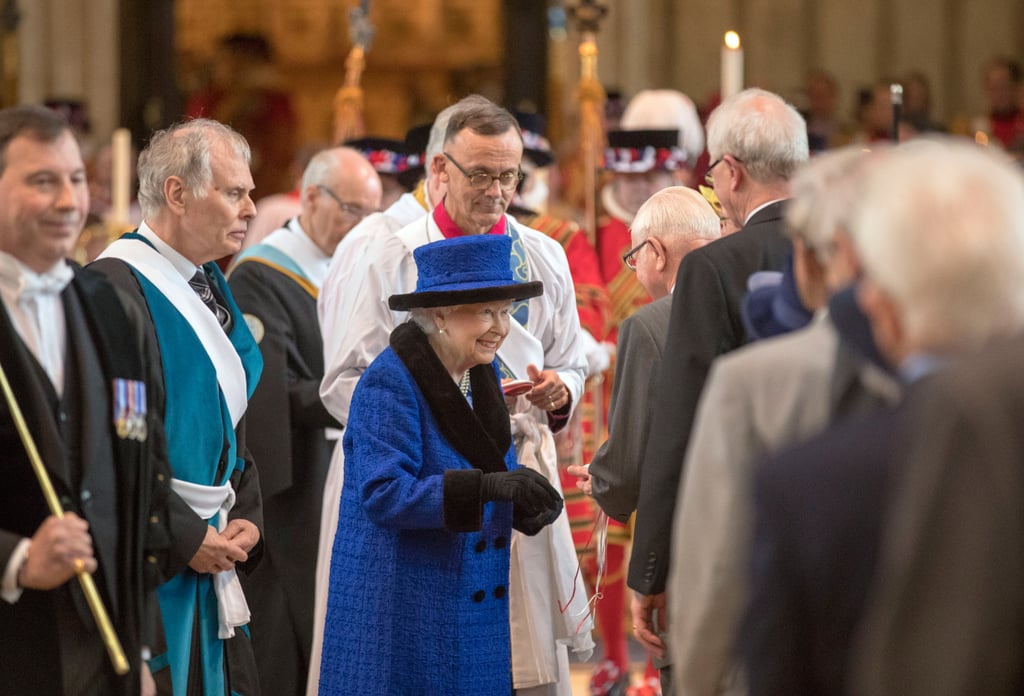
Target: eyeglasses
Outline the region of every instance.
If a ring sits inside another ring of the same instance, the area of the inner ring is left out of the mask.
[[[651,241],[649,237],[642,242],[628,251],[622,256],[622,260],[628,269],[635,272],[637,267],[636,260],[636,256],[641,249]]]
[[[514,190],[523,176],[521,169],[503,171],[498,177],[482,171],[468,172],[448,153],[443,152],[444,156],[466,177],[472,188],[482,191],[489,190],[495,180],[497,181],[501,190],[508,192]]]
[[[710,165],[706,170],[704,177],[706,184],[710,187],[714,188],[714,180],[712,176],[712,170],[718,165],[724,161],[726,155],[722,155]],[[733,157],[733,160],[739,163],[743,163],[740,159]]]
[[[370,214],[377,211],[365,209],[358,205],[344,202],[338,195],[328,188],[322,185],[317,185],[317,188],[335,201],[343,212],[358,220],[361,220]]]

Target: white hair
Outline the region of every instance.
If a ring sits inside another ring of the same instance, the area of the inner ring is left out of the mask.
[[[679,130],[678,145],[687,153],[689,162],[692,166],[700,156],[704,148],[704,131],[695,105],[689,97],[676,90],[641,90],[631,99],[620,120],[620,128],[627,130]]]
[[[417,325],[427,336],[437,333],[438,329],[436,324],[433,318],[436,308],[414,308],[409,311],[409,319]]]
[[[823,262],[827,261],[837,230],[849,228],[851,216],[859,202],[867,163],[878,157],[858,144],[827,152],[816,157],[797,170],[790,182],[791,199],[786,209],[786,219],[788,231],[791,236],[800,239]]]
[[[223,144],[248,163],[252,160],[248,143],[243,136],[226,125],[210,119],[195,119],[176,124],[153,134],[148,145],[139,156],[137,167],[139,186],[138,198],[144,219],[153,215],[166,205],[163,186],[166,180],[172,176],[180,177],[188,191],[197,198],[204,197],[212,176],[210,152],[215,145]]]
[[[901,145],[882,158],[867,172],[862,204],[852,220],[851,234],[867,276],[877,284],[899,308],[906,334],[924,348],[938,351],[974,348],[996,336],[1024,329],[1024,176],[1002,153],[950,138],[930,138]]]
[[[759,183],[766,184],[789,180],[799,165],[807,161],[809,151],[805,120],[793,107],[776,94],[752,87],[724,100],[710,115],[707,125],[707,138],[709,154],[713,162],[728,153],[744,164],[751,177]]]
[[[631,230],[636,244],[650,237],[655,237],[674,248],[676,242],[713,241],[721,236],[720,219],[709,203],[698,193],[692,189],[680,186],[673,186],[662,189],[651,196],[640,208],[632,221]]]

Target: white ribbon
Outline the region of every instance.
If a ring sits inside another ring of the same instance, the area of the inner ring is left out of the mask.
[[[218,515],[217,528],[218,532],[223,532],[227,524],[227,517],[235,502],[236,496],[230,482],[220,486],[207,486],[173,478],[171,484],[173,490],[203,519],[209,519]],[[236,570],[232,569],[213,574],[214,588],[218,603],[218,616],[219,620],[218,635],[219,639],[227,639],[234,636],[234,628],[249,623],[251,616]]]

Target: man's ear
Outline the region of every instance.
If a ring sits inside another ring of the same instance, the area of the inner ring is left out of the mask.
[[[668,254],[666,246],[660,239],[653,237],[648,237],[648,243],[656,258],[656,263],[655,267],[658,272],[664,271],[668,263]]]
[[[863,278],[858,284],[856,297],[857,303],[869,320],[877,347],[892,367],[896,367],[904,356],[906,339],[902,317],[902,313],[897,305],[887,293],[868,278]]]
[[[443,154],[435,154],[430,164],[431,170],[438,177],[440,181],[446,184],[449,182],[449,174],[447,168],[447,161]]]
[[[747,175],[741,163],[730,156],[726,156],[725,163],[729,169],[730,173],[730,182],[729,187],[730,191],[737,191],[743,180]]]
[[[163,191],[167,208],[177,215],[183,215],[186,210],[186,201],[188,190],[183,180],[176,176],[170,176],[164,182]]]

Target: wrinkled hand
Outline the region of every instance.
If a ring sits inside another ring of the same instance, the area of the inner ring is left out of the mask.
[[[247,553],[251,551],[259,541],[260,535],[258,528],[255,524],[248,520],[237,518],[229,521],[223,533],[221,533],[223,537],[241,546]]]
[[[592,497],[592,481],[589,472],[589,465],[574,464],[569,466],[565,469],[569,474],[577,477],[576,486],[580,490],[586,495]]]
[[[569,391],[555,371],[551,370],[540,371],[535,365],[529,364],[527,368],[527,376],[534,384],[533,389],[524,396],[535,407],[545,411],[556,411],[568,405],[570,398]]]
[[[208,526],[205,538],[200,547],[189,563],[189,567],[198,573],[215,573],[232,569],[236,562],[245,562],[248,558],[247,550],[240,544],[217,532],[213,526]],[[229,530],[225,529],[225,533]]]
[[[93,553],[92,541],[88,531],[88,522],[74,513],[66,513],[63,518],[48,516],[37,530],[30,541],[28,557],[18,576],[18,586],[29,589],[48,590],[61,586],[75,575],[79,566],[90,574],[96,570],[97,563]]]
[[[635,592],[630,606],[632,619],[634,636],[649,652],[658,657],[664,659],[666,651],[664,643],[658,635],[666,630],[665,610],[667,605],[666,594],[646,595]],[[656,611],[658,625],[654,625]]]

